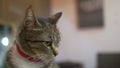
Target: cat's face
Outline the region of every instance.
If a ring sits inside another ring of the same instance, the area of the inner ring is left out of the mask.
[[[57,50],[58,44],[60,39],[59,32],[56,27],[56,23],[59,18],[61,17],[61,13],[58,13],[51,17],[44,19],[46,18],[36,18],[33,12],[32,8],[29,7],[26,12],[26,14],[23,25],[22,24],[22,28],[19,34],[18,35],[18,41],[20,45],[20,46],[23,50],[26,53],[34,57],[39,57],[44,59],[42,60],[47,59],[45,60],[51,59],[57,55]]]

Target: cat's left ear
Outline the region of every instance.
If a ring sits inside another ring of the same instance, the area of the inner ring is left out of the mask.
[[[62,12],[59,12],[54,15],[48,18],[49,22],[53,24],[56,24],[58,20],[59,20],[62,15]]]
[[[26,9],[25,20],[24,25],[28,27],[30,27],[35,25],[39,25],[41,24],[37,22],[35,15],[32,8],[32,5],[31,5]]]
[[[31,5],[26,9],[25,18],[25,19],[32,20],[34,20],[35,19],[35,15],[32,8],[32,5]]]

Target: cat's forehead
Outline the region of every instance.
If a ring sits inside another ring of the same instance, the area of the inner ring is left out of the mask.
[[[53,24],[51,24],[47,18],[40,17],[36,17],[38,18],[34,20],[38,20],[37,21],[40,25],[36,24],[38,25],[30,24],[32,25],[27,27],[30,27],[25,30],[29,31],[39,31],[37,32],[45,30],[46,31],[50,31],[54,28]],[[36,21],[32,21],[33,23],[36,22]]]
[[[37,17],[37,19],[41,25],[51,26],[52,25],[48,19],[41,17]]]
[[[28,7],[28,10],[27,8],[25,16],[25,20],[23,24],[23,25],[25,29],[28,29],[39,28],[37,29],[46,27],[47,29],[47,27],[52,28],[56,28],[56,24],[60,17],[61,17],[62,13],[61,12],[57,13],[54,15],[47,18],[40,17],[36,17],[32,9],[32,7]],[[51,30],[51,29],[50,28],[50,30]]]

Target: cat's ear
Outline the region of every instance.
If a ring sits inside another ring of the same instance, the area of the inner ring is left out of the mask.
[[[48,18],[49,22],[53,24],[56,24],[58,20],[59,20],[62,15],[62,12],[59,12],[54,15]]]
[[[30,27],[36,25],[40,25],[37,21],[35,17],[35,15],[33,11],[31,4],[26,10],[25,17],[24,25]]]

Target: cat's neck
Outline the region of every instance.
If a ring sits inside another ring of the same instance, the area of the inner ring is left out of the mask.
[[[14,45],[11,49],[10,55],[9,55],[11,59],[9,60],[13,63],[11,64],[15,64],[13,65],[17,68],[44,68],[45,64],[46,65],[44,62],[32,62],[23,57],[19,54],[17,50],[16,45]]]
[[[22,56],[24,58],[32,62],[42,62],[42,59],[41,59],[37,57],[33,57],[24,52],[19,46],[17,42],[15,40],[16,51],[17,49],[18,54]]]

